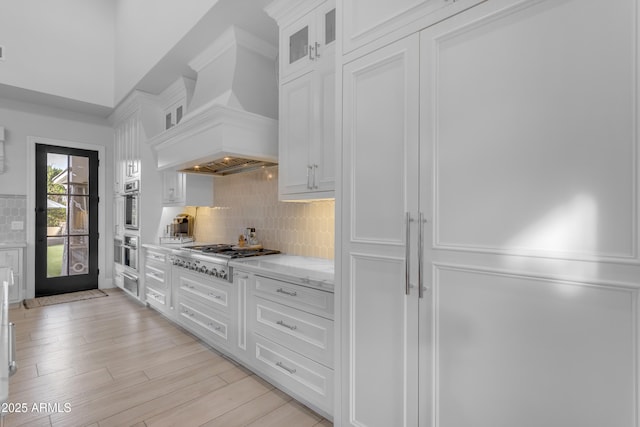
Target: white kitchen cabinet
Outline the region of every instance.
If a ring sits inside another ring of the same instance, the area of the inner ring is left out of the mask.
[[[0,248],[0,267],[8,267],[12,269],[14,277],[14,282],[13,286],[9,286],[8,293],[10,303],[15,303],[22,300],[22,284],[24,280],[24,272],[23,247],[8,247],[6,248]]]
[[[317,64],[326,61],[330,61],[335,51],[336,29],[335,0],[321,1],[313,0],[301,2],[282,1],[274,2],[275,7],[288,4],[292,6],[285,12],[289,15],[280,19],[276,18],[280,27],[280,80],[288,80],[294,75],[303,74],[316,68]],[[277,12],[279,17],[283,16],[284,12]]]
[[[249,356],[249,364],[261,374],[272,380],[286,391],[321,413],[331,418],[333,413],[333,377],[334,347],[333,293],[324,291],[277,279],[256,274],[249,284],[247,295],[247,321]]]
[[[376,40],[380,46],[404,37],[444,19],[485,0],[346,0],[341,3],[343,17],[342,22],[342,54],[347,54]]]
[[[636,1],[573,0],[568,2],[499,0],[484,3],[415,34],[343,64],[341,267],[341,410],[336,416],[345,426],[602,426],[632,426],[636,424],[638,287],[638,218],[636,214],[638,147],[634,101],[637,97],[637,21],[626,19],[637,12]]]
[[[343,303],[354,316],[342,316],[342,328],[349,340],[342,343],[348,371],[343,373],[343,391],[349,403],[342,403],[348,413],[342,420],[347,425],[386,426],[414,426],[418,424],[417,375],[419,338],[418,300],[405,295],[405,274],[407,261],[405,257],[407,250],[406,212],[418,210],[417,181],[404,178],[418,175],[419,39],[415,35],[346,65],[344,69],[344,164],[351,168],[345,174],[343,184],[345,195],[343,226],[348,228],[343,266],[343,282],[350,289],[343,292]]]
[[[279,115],[279,196],[281,200],[334,198],[335,180],[335,46],[336,42],[335,23],[335,2],[331,0],[320,2],[308,2],[296,5],[295,11],[286,15],[269,10],[281,26],[280,65],[281,69]],[[278,1],[273,4],[281,6],[287,2]],[[295,22],[288,23],[295,17]]]
[[[116,148],[115,153],[117,157],[115,158],[116,169],[115,190],[119,193],[123,192],[124,182],[139,178],[140,174],[140,145],[139,112],[135,110],[117,124],[114,133],[115,140],[114,144]]]
[[[114,236],[122,239],[125,231],[124,222],[125,198],[119,194],[115,194],[113,202],[113,206]]]
[[[227,353],[233,354],[236,328],[236,298],[232,284],[223,282],[219,280],[213,280],[201,274],[176,268],[172,275],[172,284],[175,288],[175,315],[178,323],[211,345],[222,350]]]
[[[236,291],[237,311],[236,338],[234,355],[242,362],[247,363],[252,359],[250,355],[247,338],[249,332],[247,321],[248,312],[247,301],[247,293],[250,287],[254,286],[255,277],[252,273],[240,270],[236,268],[234,272],[234,287]]]
[[[213,177],[209,175],[202,175],[182,173],[174,170],[167,170],[162,172],[163,183],[162,200],[163,205],[168,206],[213,206],[214,190],[213,186],[214,182]]]
[[[171,265],[168,254],[164,251],[160,251],[155,249],[144,248],[144,286],[146,301],[149,305],[160,312],[167,317],[174,318],[173,291],[171,279],[172,271]]]

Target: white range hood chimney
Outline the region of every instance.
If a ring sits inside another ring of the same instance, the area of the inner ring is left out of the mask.
[[[158,169],[174,169],[195,173],[209,173],[221,175],[249,170],[259,166],[275,164],[278,156],[277,127],[278,94],[276,72],[276,48],[238,27],[231,26],[226,32],[188,65],[198,73],[194,93],[186,114],[178,124],[148,140],[156,152]]]

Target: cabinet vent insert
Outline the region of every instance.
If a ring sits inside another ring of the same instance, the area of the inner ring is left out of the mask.
[[[180,170],[180,172],[193,173],[208,174],[222,176],[246,172],[258,169],[264,167],[268,167],[276,165],[275,163],[264,161],[249,159],[234,157],[226,157],[223,159],[185,169]]]

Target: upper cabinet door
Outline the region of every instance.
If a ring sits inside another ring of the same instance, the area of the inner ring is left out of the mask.
[[[305,73],[315,68],[326,59],[332,61],[335,50],[336,30],[336,21],[335,2],[331,0],[324,3],[283,28],[281,32],[280,54],[281,58],[280,64],[281,78],[286,78]]]
[[[282,57],[281,66],[281,74],[285,76],[310,66],[314,58],[314,52],[309,50],[315,48],[315,34],[315,15],[312,11],[285,28],[282,32],[282,39],[280,53]]]
[[[485,0],[343,0],[342,5],[343,21],[343,39],[342,43],[343,55],[374,41],[390,34],[389,38],[375,47],[379,47],[389,42],[397,40],[431,25]]]

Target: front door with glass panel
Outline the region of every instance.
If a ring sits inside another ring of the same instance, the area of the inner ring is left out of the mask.
[[[38,297],[98,288],[98,218],[97,214],[98,200],[98,152],[64,147],[36,144],[36,236],[35,259],[35,293]]]

